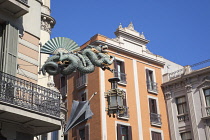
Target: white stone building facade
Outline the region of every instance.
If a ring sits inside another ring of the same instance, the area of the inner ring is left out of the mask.
[[[198,70],[191,70],[191,66],[187,66],[180,70],[170,74],[168,73],[163,76],[164,81],[163,82],[162,87],[165,95],[165,99],[167,106],[169,125],[171,137],[171,140],[210,140],[210,128],[209,130],[210,122],[209,124],[210,118],[209,108],[210,104],[210,67],[206,67]]]

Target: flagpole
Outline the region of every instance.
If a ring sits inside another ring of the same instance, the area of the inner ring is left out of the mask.
[[[96,92],[94,93],[93,93],[89,100],[89,103],[93,97],[98,93]]]

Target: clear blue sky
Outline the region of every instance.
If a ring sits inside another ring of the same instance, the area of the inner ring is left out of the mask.
[[[147,46],[150,51],[172,61],[182,65],[190,65],[210,58],[210,0],[51,0],[51,14],[56,20],[56,24],[52,32],[51,37],[67,37],[72,39],[80,45],[91,39],[89,38],[98,33],[106,36],[110,38],[115,38],[114,32],[120,23],[122,23],[123,28],[131,22],[133,22],[135,29],[140,32],[144,32],[146,39],[151,40]]]

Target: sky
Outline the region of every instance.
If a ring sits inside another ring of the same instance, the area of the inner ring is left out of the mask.
[[[51,36],[52,38],[57,37],[66,37],[71,39],[81,45],[87,41],[96,34],[101,34],[109,38],[115,38],[114,32],[115,32],[121,22],[123,27],[127,27],[130,22],[132,22],[136,31],[141,33],[143,32],[146,38],[151,41],[147,44],[147,48],[153,53],[162,56],[167,59],[184,66],[194,64],[210,58],[210,0],[51,0],[51,16],[56,19],[56,24],[52,31]]]

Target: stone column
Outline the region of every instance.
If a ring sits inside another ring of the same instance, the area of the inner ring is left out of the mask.
[[[176,116],[173,111],[172,95],[172,92],[170,91],[166,91],[168,92],[165,92],[166,105],[167,105],[168,118],[170,131],[171,140],[177,140],[177,134],[176,134],[178,130],[177,129],[175,125],[174,118],[174,116]]]
[[[189,84],[185,86],[186,92],[187,94],[188,104],[190,116],[189,116],[191,123],[192,128],[192,132],[194,140],[199,140],[199,138],[197,126],[196,113],[195,115],[194,104],[192,90],[192,86],[193,85]]]

